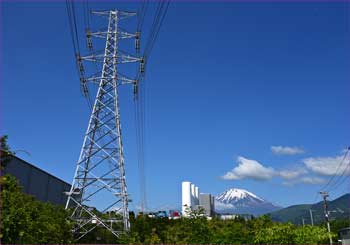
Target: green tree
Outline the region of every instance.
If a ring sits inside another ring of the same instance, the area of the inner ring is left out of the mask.
[[[63,207],[41,202],[36,200],[31,196],[23,193],[15,178],[9,175],[1,176],[0,183],[2,187],[1,193],[2,207],[2,215],[1,232],[0,236],[3,243],[68,243],[72,241],[71,232],[71,226],[67,219],[67,214]]]
[[[162,243],[161,239],[158,236],[156,232],[156,228],[152,228],[152,232],[151,232],[150,236],[147,237],[145,241],[146,244],[158,244]]]
[[[263,244],[291,244],[295,243],[294,240],[294,235],[293,228],[294,230],[294,225],[290,223],[286,223],[288,224],[274,224],[273,226],[261,229],[257,231],[256,232],[254,243]]]
[[[294,240],[296,244],[326,244],[330,241],[327,239],[329,239],[327,231],[325,227],[314,226],[308,225],[304,225],[306,226],[300,226],[295,229],[294,234]],[[331,235],[334,237],[334,234]]]
[[[211,231],[212,236],[211,239],[211,243],[218,244],[241,244],[248,243],[250,242],[249,237],[248,229],[247,228],[246,222],[244,219],[236,218],[238,219],[228,220],[222,220],[214,219],[208,223]]]
[[[306,225],[307,226],[297,226],[290,223],[283,224],[281,223],[274,223],[271,227],[265,228],[260,230],[256,232],[256,234],[254,242],[261,244],[328,244],[328,236],[326,228],[322,227]],[[334,236],[334,234],[331,235]]]
[[[0,157],[1,169],[3,169],[9,161],[10,159],[10,155],[15,155],[15,153],[11,151],[9,146],[8,145],[7,140],[8,142],[8,136],[6,135],[0,137]]]

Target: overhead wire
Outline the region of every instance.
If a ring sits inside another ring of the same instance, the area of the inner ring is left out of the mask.
[[[156,32],[156,29],[159,23],[159,21],[164,4],[164,1],[162,1],[158,3],[154,16],[152,25],[151,26],[150,32],[148,36],[148,38],[145,45],[143,56],[146,57],[147,57],[149,47],[152,41],[153,39],[154,41],[154,36]]]
[[[141,209],[143,212],[147,205],[146,179],[145,168],[145,140],[146,136],[145,117],[146,95],[147,90],[146,87],[145,78],[145,74],[141,74],[139,71],[137,78],[139,81],[139,94],[137,100],[135,100],[135,112],[137,143],[138,161],[140,180],[140,195]],[[160,1],[157,6],[154,16],[152,25],[150,29],[150,33],[146,42],[144,50],[142,57],[143,57],[145,64],[150,56],[152,50],[155,43],[164,20],[167,12],[170,1]],[[148,5],[148,0],[143,1],[141,8],[139,11],[139,16],[140,16],[137,27],[137,31],[140,31],[144,22],[145,15],[147,11]]]
[[[140,200],[140,208],[143,213],[147,207],[146,185],[145,168],[145,155],[144,144],[145,144],[144,140],[145,134],[144,117],[143,113],[144,109],[144,98],[143,94],[144,88],[143,77],[140,72],[140,69],[138,69],[137,74],[137,78],[138,84],[136,85],[138,90],[134,102],[134,108],[135,116],[134,114],[135,122],[136,134],[137,156],[139,175]],[[141,7],[138,12],[138,16],[137,31],[139,35],[143,24],[145,15],[148,7],[148,0],[144,0]],[[138,54],[140,49],[137,49]]]
[[[89,5],[88,0],[85,0],[83,3],[84,21],[85,31],[90,31],[90,18]],[[90,91],[87,86],[86,84],[82,86],[86,86],[86,96],[85,96],[87,100],[88,105],[91,111],[93,109],[93,105],[92,98]],[[96,68],[97,73],[98,71],[97,66],[95,64]]]
[[[336,170],[329,180],[326,184],[326,185],[323,186],[322,190],[323,190],[330,189],[326,187],[330,186],[329,187],[333,184],[332,182],[338,174],[338,172],[341,168],[342,167],[345,160],[349,152],[350,148],[347,148],[346,152],[345,152],[343,157],[340,162],[337,166]]]
[[[70,34],[72,41],[74,54],[75,56],[75,58],[78,53],[77,44],[76,46],[76,41],[74,33],[72,18],[71,11],[69,3],[69,0],[66,0],[66,8],[68,19],[70,33],[71,35]]]
[[[336,185],[333,187],[333,191],[336,190],[341,186],[348,180],[350,179],[350,175],[346,176],[346,177],[341,180],[343,181],[341,181]],[[348,172],[350,169],[350,167],[348,167]]]
[[[140,201],[141,211],[145,211],[147,207],[146,189],[145,176],[145,164],[144,143],[144,125],[142,120],[141,107],[144,105],[140,103],[142,95],[141,94],[142,89],[140,90],[139,91],[139,98],[136,100],[134,100],[135,106],[135,119],[136,135],[137,151],[138,159],[139,179],[140,197]]]
[[[66,8],[68,19],[69,24],[70,34],[72,41],[75,59],[77,59],[80,55],[80,48],[78,31],[76,17],[76,13],[74,2],[69,0],[66,0]],[[76,68],[80,79],[82,79],[83,75],[78,64],[78,60],[76,63]]]
[[[348,159],[346,166],[345,166],[343,171],[339,176],[334,182],[332,185],[330,185],[328,189],[334,191],[339,187],[350,177],[349,172],[350,174],[350,162],[348,158],[347,161]]]
[[[75,35],[77,42],[77,48],[80,55],[80,51],[79,38],[77,25],[76,16],[76,12],[75,8],[74,1],[70,1],[72,6],[72,13],[73,19],[74,29]]]
[[[348,147],[345,152],[334,173],[323,187],[319,189],[315,196],[314,202],[316,201],[320,191],[329,191],[334,188],[334,187],[346,173],[347,169],[349,166],[345,167],[343,172],[338,174],[338,172],[341,168],[350,151],[350,147]],[[335,180],[334,182],[332,181]],[[350,163],[348,164],[350,165]],[[337,179],[336,177],[337,175]]]
[[[162,25],[166,16],[170,2],[171,1],[161,1],[162,5],[160,8],[158,17],[154,26],[154,31],[152,35],[151,40],[146,44],[145,53],[145,58],[146,56],[148,60],[155,43],[159,33]]]
[[[142,6],[140,10],[138,11],[138,15],[139,17],[137,27],[137,31],[140,31],[142,28],[144,21],[145,15],[146,15],[149,3],[149,0],[143,0]]]

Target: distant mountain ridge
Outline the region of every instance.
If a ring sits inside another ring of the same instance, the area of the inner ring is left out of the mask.
[[[270,213],[269,214],[274,221],[285,222],[291,222],[295,224],[302,224],[302,218],[306,224],[311,224],[311,219],[310,210],[312,210],[312,215],[314,220],[314,224],[320,223],[324,221],[324,214],[323,201],[313,204],[303,204],[290,206]],[[334,219],[350,217],[350,194],[348,193],[346,194],[328,202],[328,208],[330,212],[330,220]]]
[[[246,190],[242,189],[232,188],[218,195],[215,199],[215,208],[217,213],[242,214],[248,214],[259,215],[280,209],[282,208],[269,202]]]

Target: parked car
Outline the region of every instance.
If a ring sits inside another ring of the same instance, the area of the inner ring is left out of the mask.
[[[167,212],[165,211],[158,211],[156,215],[158,218],[164,218],[168,217]]]
[[[169,210],[169,219],[177,219],[181,218],[181,213],[179,211],[175,210]]]

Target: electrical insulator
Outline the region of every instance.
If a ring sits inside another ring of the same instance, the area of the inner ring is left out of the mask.
[[[144,58],[142,58],[140,64],[140,72],[143,73],[144,73],[145,69],[145,62]]]
[[[81,194],[80,193],[80,188],[76,188],[74,189],[72,194],[77,195]]]
[[[134,99],[136,100],[137,99],[138,91],[138,80],[134,80],[133,85],[133,89]]]
[[[88,47],[90,51],[93,50],[93,47],[91,38],[88,38],[87,41]]]
[[[81,56],[78,54],[77,57],[77,61],[79,69],[81,73],[84,73],[84,69]]]
[[[81,83],[82,91],[85,97],[88,93],[88,89],[86,85],[87,81],[84,77],[81,77],[80,79]]]
[[[86,31],[87,45],[89,49],[89,50],[93,50],[93,47],[91,37],[91,32],[88,28]]]
[[[136,32],[135,43],[135,48],[137,52],[140,50],[140,32]]]

